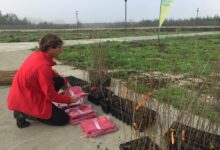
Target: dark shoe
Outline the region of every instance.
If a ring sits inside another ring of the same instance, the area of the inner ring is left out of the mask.
[[[24,114],[20,112],[14,111],[14,117],[16,120],[18,129],[19,128],[24,128],[30,126],[30,124],[27,120],[26,122],[26,118]]]
[[[17,123],[17,127],[20,128],[24,128],[30,126],[30,123],[25,120],[25,118],[19,118],[21,119],[16,119]]]

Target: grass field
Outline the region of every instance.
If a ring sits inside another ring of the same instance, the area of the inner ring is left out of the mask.
[[[123,37],[126,35],[124,30],[113,30],[95,31],[89,30],[91,31],[79,31],[78,33],[75,31],[42,31],[32,32],[12,31],[4,31],[0,32],[0,42],[28,42],[39,41],[40,38],[44,35],[48,33],[52,32],[60,36],[65,40],[73,40],[82,39],[101,38],[121,37]],[[128,30],[127,35],[128,36],[144,36],[157,35],[157,32],[151,32],[143,30]],[[161,34],[173,34],[188,33],[189,31],[180,31],[176,32],[161,32]]]
[[[109,69],[123,69],[128,71],[131,70],[136,70],[145,72],[154,71],[158,71],[166,73],[172,73],[176,74],[180,73],[185,74],[199,76],[207,75],[216,70],[217,64],[215,65],[216,61],[218,61],[220,57],[220,35],[215,36],[198,37],[196,41],[194,37],[190,38],[166,39],[162,39],[160,44],[156,41],[123,42],[124,43],[116,42],[110,42],[99,44],[85,45],[81,45],[64,47],[63,52],[60,56],[59,59],[64,61],[70,64],[83,69],[87,67],[93,61],[92,54],[94,49],[105,49],[108,53],[108,57],[106,57]]]
[[[104,60],[107,65],[109,70],[120,70],[110,73],[111,77],[124,79],[129,81],[131,87],[135,87],[135,90],[140,93],[145,93],[149,90],[152,90],[155,98],[164,103],[168,103],[172,105],[176,108],[181,109],[190,104],[189,109],[196,114],[210,119],[215,122],[220,122],[220,111],[213,108],[213,106],[208,104],[204,105],[203,98],[200,97],[201,94],[213,93],[212,86],[219,86],[219,79],[209,76],[214,72],[220,72],[220,38],[219,34],[214,36],[203,36],[187,38],[163,39],[159,43],[153,40],[151,41],[125,42],[110,42],[98,44],[69,46],[64,47],[59,59],[66,63],[82,69],[88,69],[98,58],[94,59],[94,54],[97,49],[103,50],[105,54],[105,58]],[[156,89],[152,89],[141,82],[136,83],[130,78],[132,74],[136,74],[146,72],[154,72],[156,71],[176,75],[180,74],[184,75],[184,78],[205,78],[206,82],[198,87],[192,84],[191,88],[183,86],[178,86],[173,83],[169,83],[163,87]],[[216,101],[220,98],[212,95]],[[214,91],[215,94],[220,91]]]

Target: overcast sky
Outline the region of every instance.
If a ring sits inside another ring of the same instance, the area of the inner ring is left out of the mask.
[[[84,22],[107,22],[124,21],[124,10],[125,6],[124,0],[0,0],[0,9],[3,14],[10,13],[14,13],[20,18],[26,17],[32,20],[36,20],[61,23],[76,23],[76,18],[75,11],[77,10],[79,13],[79,21]],[[199,8],[199,16],[213,16],[217,14],[220,16],[220,0],[175,0],[173,7],[168,17],[176,19],[179,18],[188,18],[196,16],[196,9]],[[129,21],[139,21],[143,19],[154,19],[158,18],[159,14],[160,0],[127,0],[128,17],[127,17]]]

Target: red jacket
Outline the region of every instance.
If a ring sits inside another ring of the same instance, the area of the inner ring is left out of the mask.
[[[52,101],[60,103],[70,103],[70,97],[65,96],[57,93],[55,90],[53,83],[53,77],[58,76],[58,74],[52,70],[52,66],[56,64],[52,59],[47,52],[36,51],[31,54],[24,62],[19,69],[15,76],[7,99],[8,103],[8,109],[25,113],[37,118],[46,119],[50,119],[52,112]]]

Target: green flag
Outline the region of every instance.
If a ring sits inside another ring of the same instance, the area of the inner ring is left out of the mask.
[[[169,13],[172,6],[174,2],[174,0],[161,0],[160,11],[159,26],[160,27],[161,27],[164,21]]]

